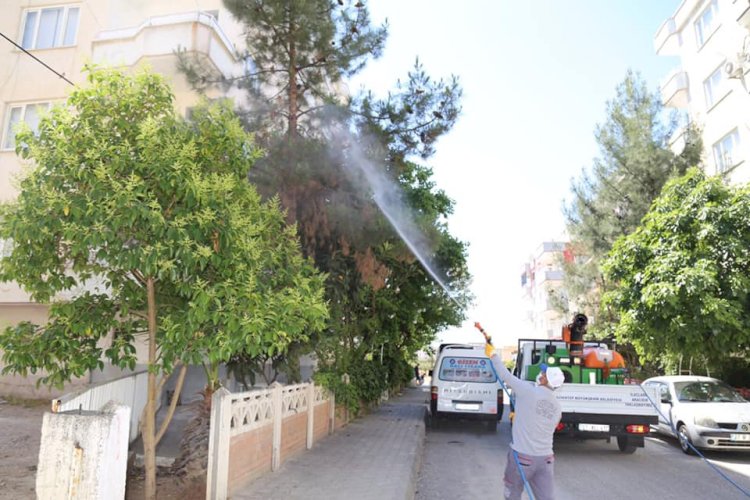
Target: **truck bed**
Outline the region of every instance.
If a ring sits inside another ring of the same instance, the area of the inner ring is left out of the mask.
[[[643,416],[657,418],[658,414],[641,386],[637,385],[572,384],[565,384],[554,392],[561,405],[563,414],[570,413],[582,413],[587,414]],[[645,388],[649,396],[654,403],[658,403],[658,397],[655,388]]]

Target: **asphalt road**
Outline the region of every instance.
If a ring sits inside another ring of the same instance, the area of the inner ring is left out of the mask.
[[[615,441],[579,441],[562,438],[555,441],[556,463],[555,474],[558,500],[619,499],[644,499],[674,500],[697,499],[748,500],[747,496],[717,473],[701,458],[684,455],[674,439],[652,436],[646,438],[646,446],[629,455],[619,452]],[[428,428],[416,498],[421,500],[469,498],[482,499],[502,499],[502,477],[510,436],[507,407],[496,434],[486,431],[483,425],[473,422],[443,422],[440,428],[435,430]],[[706,455],[714,465],[747,491],[750,491],[750,453],[727,453],[711,452]]]

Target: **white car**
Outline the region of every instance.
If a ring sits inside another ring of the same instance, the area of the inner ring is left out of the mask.
[[[647,387],[656,387],[661,401],[654,401],[660,408],[659,424],[651,429],[678,438],[682,451],[688,454],[692,453],[689,443],[696,448],[715,450],[750,451],[750,403],[731,387],[720,380],[702,376],[662,376],[647,379],[642,384]]]

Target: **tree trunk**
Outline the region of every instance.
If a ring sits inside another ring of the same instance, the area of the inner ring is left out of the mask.
[[[296,46],[294,42],[294,26],[290,18],[289,29],[289,38],[290,42],[289,49],[289,83],[288,94],[289,98],[288,107],[288,139],[291,141],[297,135],[297,120],[298,106],[297,102],[298,98],[297,85],[296,50]]]
[[[147,280],[148,322],[149,337],[148,356],[148,363],[149,369],[147,385],[147,399],[145,415],[142,430],[142,436],[144,448],[145,478],[144,499],[151,500],[156,500],[156,455],[155,451],[156,445],[155,423],[156,411],[156,373],[152,370],[156,360],[156,306],[154,278],[150,276]]]

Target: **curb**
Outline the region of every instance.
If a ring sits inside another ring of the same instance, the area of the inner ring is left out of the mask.
[[[419,477],[421,471],[424,447],[426,438],[426,422],[429,416],[429,412],[426,404],[423,408],[424,413],[423,418],[420,419],[416,425],[417,429],[417,441],[415,451],[414,463],[412,465],[409,483],[407,487],[406,496],[406,500],[413,500],[416,494]]]

